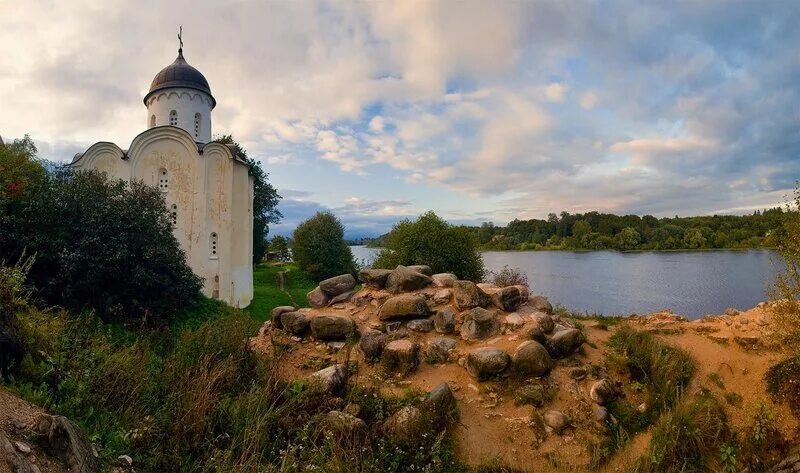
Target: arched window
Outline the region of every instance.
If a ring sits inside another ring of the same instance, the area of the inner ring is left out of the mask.
[[[218,238],[217,233],[213,232],[210,235],[209,248],[210,254],[210,258],[217,258],[217,257]]]
[[[153,113],[150,118],[150,128],[155,127],[156,125],[156,117]]]
[[[159,189],[163,192],[167,192],[168,190],[168,173],[166,169],[164,168],[160,168],[159,171]]]
[[[177,126],[178,122],[177,112],[173,109],[170,113],[169,118],[169,124],[172,126]]]
[[[177,227],[177,214],[178,208],[176,204],[171,205],[171,213],[170,211],[173,227]]]
[[[196,113],[194,119],[194,135],[196,139],[199,139],[199,137],[201,130],[201,115],[200,113]]]

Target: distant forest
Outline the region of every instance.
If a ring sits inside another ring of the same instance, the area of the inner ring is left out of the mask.
[[[726,249],[733,249],[774,247],[778,237],[783,230],[783,223],[787,214],[782,208],[774,208],[743,216],[723,215],[688,217],[659,218],[649,215],[642,216],[630,215],[621,216],[596,212],[573,214],[562,212],[559,216],[552,212],[547,219],[514,220],[505,226],[497,226],[487,221],[478,227],[468,227],[475,235],[482,249],[489,250],[618,250],[622,251],[641,250]],[[368,242],[369,246],[380,247],[385,235]]]

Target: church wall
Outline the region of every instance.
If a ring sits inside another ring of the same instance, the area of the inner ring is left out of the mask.
[[[155,115],[155,126],[161,126],[170,125],[170,112],[175,109],[177,117],[177,126],[188,132],[192,137],[194,141],[205,143],[211,142],[211,121],[212,99],[206,94],[193,89],[173,88],[153,94],[147,102],[147,127],[152,128],[152,116]],[[195,129],[194,120],[197,113],[201,114],[201,123],[199,136],[195,136]]]
[[[232,287],[234,291],[234,297],[242,307],[248,304],[253,291],[252,284],[252,201],[252,180],[245,166],[235,166],[234,173],[233,198],[233,240],[236,245],[232,252],[231,266]]]

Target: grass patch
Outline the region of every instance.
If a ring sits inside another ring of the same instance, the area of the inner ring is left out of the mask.
[[[765,375],[765,379],[768,393],[772,395],[776,402],[787,404],[794,415],[800,417],[800,355],[796,355],[780,362],[770,368]]]
[[[715,372],[712,372],[707,375],[707,380],[711,383],[716,386],[720,389],[724,390],[725,388],[724,380],[720,374]]]
[[[554,313],[571,319],[577,322],[593,322],[595,328],[602,330],[608,330],[622,321],[622,318],[617,316],[607,316],[602,314],[596,313],[582,312],[572,311],[561,305],[557,305],[554,309]]]
[[[254,268],[253,280],[254,288],[254,295],[252,303],[244,310],[258,321],[268,320],[270,311],[275,307],[285,305],[296,305],[300,307],[307,307],[306,294],[318,285],[308,275],[293,264],[278,265],[260,264]],[[279,285],[279,272],[284,272],[285,282],[285,288],[289,295],[281,291]]]

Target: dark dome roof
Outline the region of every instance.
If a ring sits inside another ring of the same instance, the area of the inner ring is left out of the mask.
[[[145,106],[149,97],[158,91],[169,88],[187,88],[201,91],[209,95],[212,101],[212,109],[217,104],[211,92],[208,82],[201,72],[187,63],[182,54],[182,49],[179,49],[179,54],[174,62],[160,71],[153,79],[149,92],[144,98]]]

